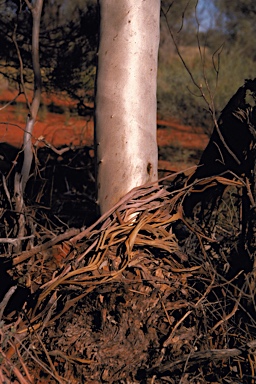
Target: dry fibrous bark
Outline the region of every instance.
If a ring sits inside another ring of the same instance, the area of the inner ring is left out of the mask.
[[[254,159],[251,155],[252,148],[256,138],[256,110],[255,106],[256,94],[256,79],[252,80],[247,80],[243,86],[239,88],[235,95],[231,98],[227,105],[223,110],[218,120],[218,126],[214,128],[210,141],[203,153],[196,171],[190,180],[191,182],[196,179],[200,179],[211,176],[219,175],[225,172],[232,172],[239,176],[243,174],[250,178],[254,163]]]
[[[223,175],[228,178],[240,177],[246,183],[247,179],[252,187],[252,192],[255,200],[255,185],[254,176],[255,156],[256,134],[256,109],[255,105],[256,93],[256,79],[252,80],[246,80],[244,85],[239,88],[223,110],[214,129],[209,142],[203,153],[195,173],[189,178],[188,183],[191,184],[198,180],[205,179],[212,176]],[[203,193],[199,193],[200,187],[194,186],[194,192],[185,199],[184,204],[184,209],[187,216],[192,216],[194,207],[199,203],[201,204],[201,215],[203,216],[204,210],[208,211],[214,209],[217,201],[223,194],[225,187],[218,184],[213,186],[205,186]]]

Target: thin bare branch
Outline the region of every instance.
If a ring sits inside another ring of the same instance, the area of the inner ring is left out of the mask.
[[[17,288],[17,286],[12,286],[5,295],[3,299],[0,304],[0,322],[2,319],[2,317],[5,309],[12,295],[13,295]]]
[[[8,102],[2,107],[1,106],[0,111],[4,109],[16,101],[16,99],[20,96],[22,92],[18,92],[18,93],[13,99]]]
[[[26,127],[26,131],[24,135],[24,140],[23,144],[24,152],[24,160],[21,172],[22,192],[24,192],[29,176],[31,166],[33,157],[32,148],[32,134],[35,121],[39,109],[41,97],[41,75],[39,57],[39,36],[41,15],[43,3],[43,0],[37,0],[33,6],[33,7],[29,7],[32,13],[33,20],[32,35],[32,60],[34,76],[34,94],[30,110],[31,115],[28,115]],[[26,1],[27,5],[30,4],[31,5],[28,1]]]
[[[186,10],[187,10],[191,0],[188,0],[187,4],[186,4],[185,8],[182,12],[182,22],[180,28],[177,32],[178,34],[183,28],[184,22]]]
[[[20,82],[26,101],[27,105],[30,111],[30,104],[27,93],[25,85],[24,76],[24,67],[23,62],[20,51],[17,41],[17,35],[18,21],[16,21],[13,32],[12,36],[12,40],[15,46],[19,62],[20,68],[19,67],[20,73]],[[20,7],[17,17],[18,20],[18,16],[21,11],[21,2],[20,4]]]

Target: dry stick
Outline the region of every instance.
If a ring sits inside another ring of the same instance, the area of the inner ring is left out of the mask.
[[[175,333],[175,332],[180,325],[185,319],[187,317],[192,313],[192,310],[189,310],[175,325],[172,331],[171,330],[171,334],[168,337],[163,344],[163,348],[169,347],[167,346],[170,344],[173,337]]]
[[[2,122],[1,120],[0,125],[4,125],[17,127],[22,130],[23,130],[24,133],[25,131],[26,130],[19,125],[14,123],[8,122]]]
[[[215,349],[203,351],[196,352],[185,355],[180,359],[173,362],[167,362],[159,366],[152,367],[146,371],[148,375],[154,373],[163,373],[167,371],[171,371],[177,369],[180,365],[185,363],[188,361],[187,365],[189,366],[197,364],[201,361],[212,360],[218,360],[227,359],[232,357],[236,357],[242,354],[242,350],[235,348],[232,349]]]
[[[25,234],[25,217],[24,213],[25,209],[22,190],[22,186],[20,174],[16,173],[14,177],[14,190],[15,206],[16,214],[17,212],[19,216],[18,219],[18,231],[17,238],[19,241],[15,244],[14,248],[14,252],[19,252],[21,249],[21,238],[24,238]]]
[[[60,235],[55,237],[47,242],[32,249],[28,251],[25,251],[19,255],[16,255],[13,259],[13,266],[14,266],[41,252],[53,246],[59,242],[63,241],[70,238],[71,237],[76,235],[81,232],[80,231],[79,229],[72,229]]]
[[[20,79],[21,87],[25,97],[27,105],[29,105],[28,106],[30,110],[30,105],[28,97],[26,90],[23,72],[24,74],[24,68],[22,59],[19,47],[17,41],[16,34],[17,32],[18,22],[16,22],[12,36],[12,40],[15,46],[19,62],[20,68]],[[20,2],[20,8],[18,12],[19,15],[20,11],[21,13],[22,2]],[[18,15],[17,14],[17,19],[18,17]]]
[[[8,201],[10,205],[11,209],[13,209],[12,205],[11,196],[8,189],[6,182],[6,179],[4,175],[2,175],[3,187],[7,197]]]
[[[30,374],[27,366],[23,360],[21,355],[18,349],[16,349],[16,350],[18,357],[20,363],[29,381],[29,383],[33,383],[33,380]]]
[[[17,288],[17,286],[12,286],[5,295],[3,299],[0,304],[0,322],[2,319],[2,317],[7,304],[8,304],[9,301],[12,295],[13,295]]]
[[[251,300],[251,295],[246,293],[243,288],[243,286],[241,289],[236,286],[233,282],[235,280],[245,271],[241,270],[230,280],[228,280],[222,276],[218,274],[216,275],[220,278],[224,280],[224,283],[218,284],[216,282],[216,286],[212,287],[214,288],[218,288],[223,287],[227,285],[229,285],[234,288],[238,290],[240,292],[239,295],[239,301],[238,303],[239,307],[242,311],[246,313],[246,314],[250,319],[254,325],[256,324],[256,320],[254,316],[247,311],[245,307],[241,304],[241,302],[240,298],[242,297]],[[234,297],[232,293],[230,297],[233,300]]]
[[[21,94],[20,90],[17,95],[11,100],[4,105],[4,106],[0,108],[0,111],[4,109],[10,105],[14,102],[15,102],[17,98],[21,95]]]
[[[37,340],[38,340],[45,354],[50,366],[50,368],[53,374],[53,377],[60,383],[58,384],[63,384],[65,381],[67,384],[68,380],[67,379],[61,378],[56,370],[53,362],[46,348],[46,347],[41,339],[37,333],[36,334]]]
[[[34,145],[35,147],[38,146],[38,143],[42,142],[44,143],[46,147],[50,148],[52,151],[60,156],[64,155],[63,154],[71,149],[71,146],[63,147],[65,148],[58,149],[52,145],[52,144],[45,140],[46,139],[42,136],[40,136],[39,138],[38,136],[36,143]]]
[[[0,243],[11,244],[12,244],[16,245],[20,240],[26,240],[31,239],[35,237],[34,235],[29,235],[31,236],[26,236],[18,238],[0,238]]]
[[[55,378],[54,373],[50,370],[46,364],[41,361],[30,352],[30,351],[19,339],[15,338],[17,342],[26,352],[30,358],[32,360],[38,364],[44,371],[54,378]]]
[[[8,359],[7,358],[3,351],[0,350],[0,352],[6,362],[10,367],[10,371],[14,371],[13,372],[18,380],[20,384],[32,384],[31,381],[29,381],[23,377],[23,376],[17,367]]]
[[[239,306],[240,301],[242,296],[242,291],[241,291],[238,298],[235,303],[233,310],[227,315],[222,318],[218,323],[217,322],[213,328],[212,326],[211,332],[212,332],[217,329],[220,325],[224,323],[232,317],[233,317],[237,310]]]
[[[8,382],[5,377],[2,371],[2,368],[0,368],[0,383],[7,383],[8,384]]]

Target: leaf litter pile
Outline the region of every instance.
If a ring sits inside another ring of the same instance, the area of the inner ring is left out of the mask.
[[[1,230],[0,351],[0,382],[7,383],[184,383],[256,383],[256,329],[255,276],[256,272],[255,215],[256,186],[254,177],[255,157],[255,107],[246,102],[248,90],[254,97],[255,81],[247,81],[223,111],[197,169],[189,172],[169,175],[157,183],[134,189],[106,214],[97,219],[94,194],[93,163],[90,149],[71,149],[61,154],[46,148],[38,150],[33,175],[27,188],[24,238],[18,238],[19,215],[13,203],[13,174],[16,170],[13,162],[18,152],[5,146],[0,147],[12,157],[9,162],[2,155],[1,172]]]

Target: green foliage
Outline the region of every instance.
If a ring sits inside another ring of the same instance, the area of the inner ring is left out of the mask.
[[[227,45],[230,51],[235,51],[239,54],[248,55],[254,59],[256,59],[255,47],[256,43],[256,25],[255,21],[256,9],[256,5],[255,0],[241,0],[237,1],[223,0],[214,0],[215,4],[219,10],[218,20],[218,24],[226,35],[227,41]]]
[[[202,87],[206,100],[202,97],[199,89],[194,85],[192,80],[178,56],[174,55],[166,62],[159,63],[158,84],[158,114],[160,118],[176,117],[185,124],[196,126],[202,126],[207,133],[211,133],[213,126],[213,120],[209,108],[212,97],[217,117],[235,92],[243,84],[245,79],[255,77],[255,65],[253,60],[249,57],[244,57],[223,51],[220,56],[220,62],[218,78],[212,62],[212,56],[210,52],[206,50],[203,61],[201,61],[199,53],[196,47],[193,50],[189,47],[181,53],[197,85]],[[214,58],[216,64],[217,57]]]
[[[208,30],[198,30],[198,26],[195,21],[192,2],[190,11],[184,21],[183,28],[178,31],[177,27],[184,4],[172,14],[178,19],[174,22],[168,14],[167,20],[163,20],[161,28],[161,41],[159,57],[158,92],[158,117],[175,117],[186,124],[203,127],[207,133],[212,133],[213,121],[210,110],[216,111],[217,118],[231,97],[244,82],[246,78],[256,78],[255,65],[256,26],[255,22],[256,6],[253,0],[242,0],[238,2],[232,2],[228,0],[209,0],[212,6],[212,12]],[[181,54],[193,77],[192,80],[177,54],[169,29],[163,24],[168,22],[175,40],[178,45]],[[198,41],[201,48],[202,56],[201,60],[198,46]],[[200,87],[205,96],[204,100],[198,87]],[[197,13],[198,21],[204,16]],[[174,1],[177,7],[179,5]]]
[[[96,0],[76,0],[72,2],[64,2],[60,0],[45,0],[41,22],[40,39],[40,62],[42,73],[43,86],[44,90],[52,92],[64,91],[81,103],[88,100],[89,96],[93,93],[96,59],[98,24],[97,4]],[[0,66],[0,72],[12,82],[20,83],[20,64],[13,37],[15,32],[16,38],[24,68],[23,75],[26,84],[33,83],[33,77],[31,55],[31,43],[32,23],[31,14],[25,3],[14,0],[5,0],[0,3],[0,37],[1,41]]]

